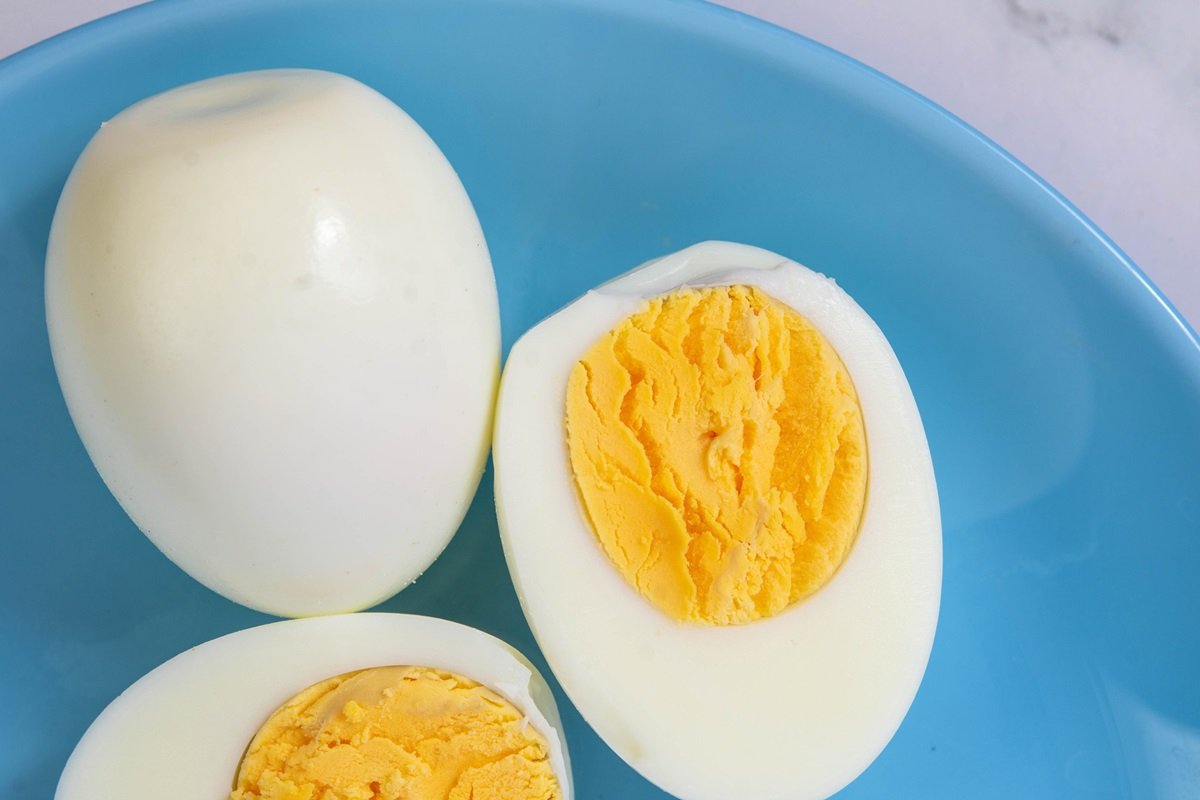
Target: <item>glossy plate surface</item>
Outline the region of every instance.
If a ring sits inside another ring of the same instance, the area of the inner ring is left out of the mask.
[[[885,78],[806,40],[717,8],[670,0],[412,0],[155,2],[57,38],[0,64],[0,706],[0,796],[48,799],[71,747],[103,706],[147,670],[199,641],[266,620],[207,591],[170,564],[133,526],[104,487],[73,430],[54,377],[43,319],[42,259],[53,206],[74,158],[100,123],[135,100],[178,84],[229,71],[296,65],[341,71],[370,84],[402,105],[441,144],[476,204],[497,270],[505,343],[582,291],[653,256],[705,239],[739,240],[775,250],[835,277],[880,324],[905,367],[929,434],[944,512],[945,566],[941,621],[925,684],[894,741],[843,797],[1200,797],[1200,355],[1195,338],[1114,247],[1054,193],[967,127]],[[518,646],[545,669],[516,603],[497,539],[489,474],[457,539],[424,578],[381,608],[443,616],[483,628]],[[663,798],[603,746],[560,693],[581,800]]]

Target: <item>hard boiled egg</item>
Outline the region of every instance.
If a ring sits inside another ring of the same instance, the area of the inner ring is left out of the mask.
[[[443,797],[455,800],[571,800],[572,788],[566,744],[551,691],[534,668],[516,651],[483,631],[429,617],[372,613],[279,622],[227,635],[189,650],[147,674],[114,700],[89,728],[71,755],[59,783],[55,800],[247,800],[258,797],[375,797],[385,800],[412,797]]]
[[[499,369],[499,319],[495,282],[480,224],[454,170],[429,136],[393,102],[349,77],[309,70],[276,70],[224,76],[187,85],[137,103],[101,126],[70,173],[53,221],[46,263],[46,312],[55,367],[76,428],[104,481],[135,522],[167,556],[202,583],[240,603],[278,615],[297,616],[359,609],[384,599],[416,578],[441,552],[459,524],[482,474]]]
[[[881,752],[904,718],[922,679],[933,639],[940,596],[941,534],[936,488],[923,426],[903,371],[881,330],[835,282],[777,254],[738,244],[710,241],[654,261],[594,290],[530,330],[512,349],[502,381],[494,437],[497,504],[506,556],[526,614],[555,675],[585,718],[618,755],[654,784],[685,800],[826,798],[850,782]]]

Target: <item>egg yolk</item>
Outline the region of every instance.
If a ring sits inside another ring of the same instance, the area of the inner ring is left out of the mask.
[[[563,796],[548,758],[548,743],[510,702],[479,684],[449,672],[406,666],[374,668],[331,678],[302,691],[274,713],[253,738],[241,764],[230,800],[557,800]]]
[[[750,286],[683,289],[651,301],[600,339],[573,368],[567,387],[566,425],[570,464],[584,510],[604,552],[624,578],[658,609],[675,619],[716,625],[745,623],[773,615],[823,586],[840,566],[855,538],[863,512],[867,480],[867,455],[863,419],[855,389],[843,362],[823,335],[799,313]]]

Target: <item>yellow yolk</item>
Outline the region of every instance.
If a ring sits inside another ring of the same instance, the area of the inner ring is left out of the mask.
[[[847,370],[825,337],[798,313],[750,286],[684,289],[652,301],[597,342],[574,368],[568,382],[566,423],[569,454],[576,485],[589,521],[605,553],[627,581],[658,609],[676,619],[713,624],[737,624],[771,616],[823,586],[841,565],[857,533],[865,501],[867,472],[866,440],[857,395]]]
[[[457,675],[421,667],[383,667],[351,673],[323,681],[296,695],[269,718],[248,746],[229,800],[560,800],[561,792],[548,757],[547,742],[512,704],[491,690]]]

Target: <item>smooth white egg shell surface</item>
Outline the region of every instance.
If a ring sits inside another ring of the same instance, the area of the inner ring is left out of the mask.
[[[345,76],[309,70],[276,70],[218,77],[140,101],[103,125],[80,157],[67,181],[52,225],[46,265],[46,311],[54,361],[71,416],[102,478],[130,516],[163,552],[196,579],[237,602],[277,615],[299,616],[359,609],[380,601],[412,581],[438,556],[460,523],[483,471],[499,367],[499,314],[494,276],[480,224],[456,173],[433,141],[403,110],[375,91]]]
[[[413,665],[441,669],[472,679],[505,697],[547,741],[551,764],[566,800],[572,797],[571,772],[561,723],[549,686],[523,656],[504,642],[481,631],[460,624],[428,617],[381,613],[367,613],[278,622],[233,633],[192,648],[145,675],[114,700],[91,725],[68,760],[57,789],[55,800],[219,800],[228,796],[245,749],[266,719],[293,695],[318,682],[344,673],[372,667]]]
[[[497,505],[506,557],[526,615],[557,678],[581,713],[612,749],[647,779],[684,800],[824,798],[845,786],[872,762],[897,730],[915,695],[928,661],[938,614],[942,560],[939,506],[926,437],[907,380],[887,340],[866,313],[830,279],[766,250],[710,241],[649,263],[589,293],[530,330],[512,349],[502,379],[494,437]],[[752,285],[803,314],[824,334],[841,357],[856,386],[864,418],[869,457],[867,499],[860,531],[842,567],[825,587],[774,617],[744,625],[718,627],[676,622],[658,611],[626,582],[605,556],[584,514],[573,483],[564,430],[566,387],[571,369],[591,345],[650,298],[681,286]]]

